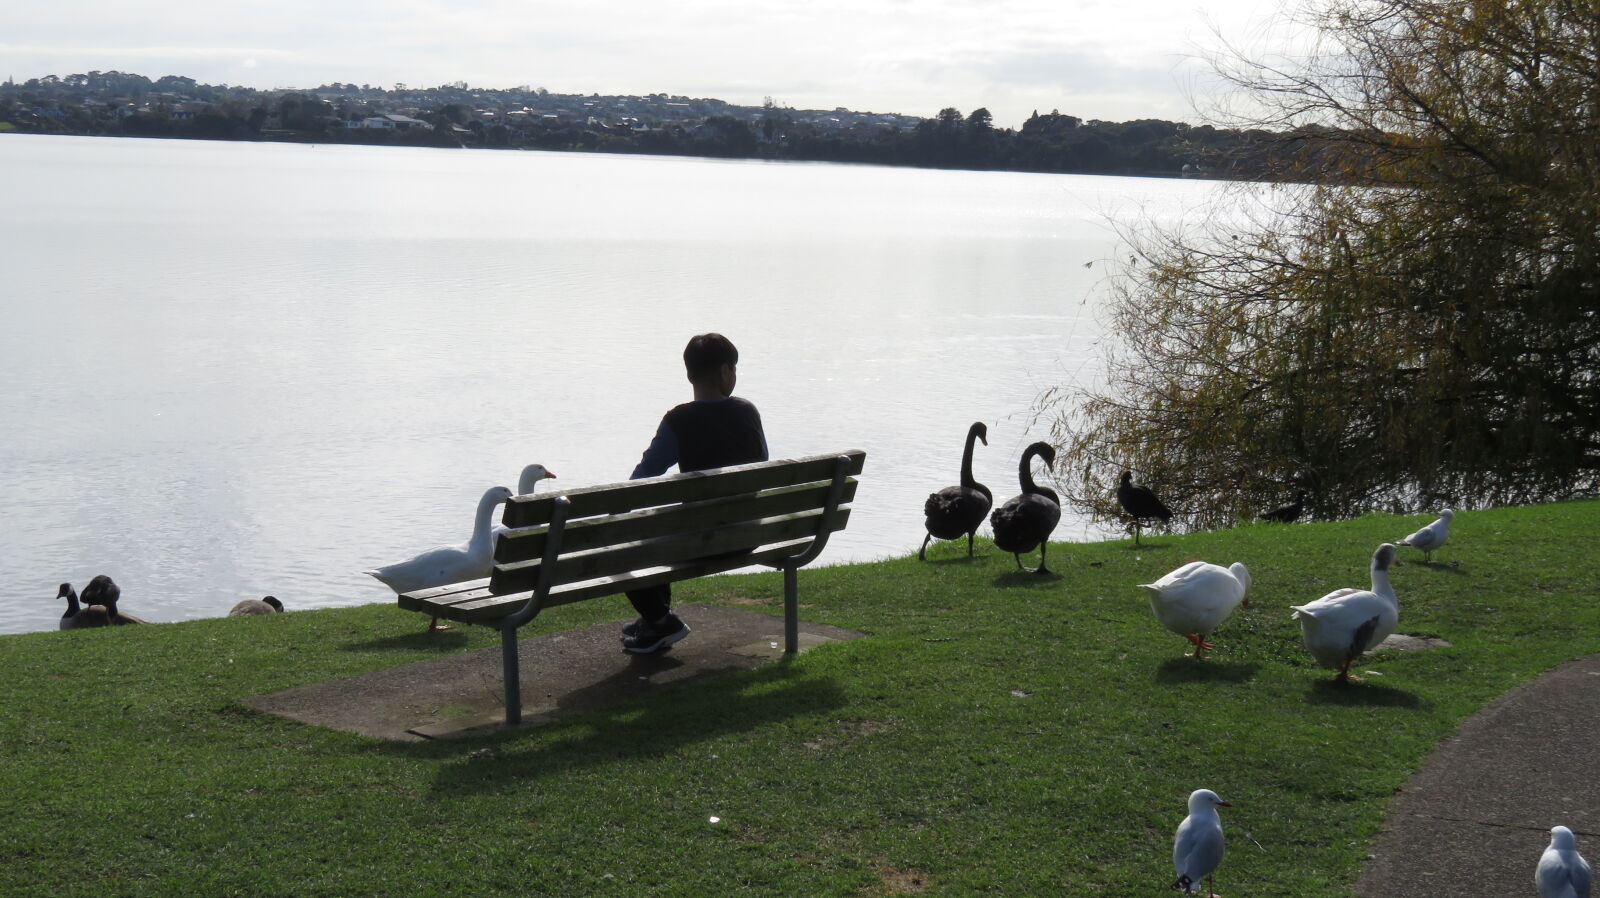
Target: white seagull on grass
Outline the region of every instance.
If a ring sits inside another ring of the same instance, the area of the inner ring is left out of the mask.
[[[1173,861],[1178,877],[1171,887],[1182,890],[1185,895],[1194,893],[1202,878],[1206,879],[1206,893],[1209,898],[1217,898],[1212,887],[1211,876],[1222,860],[1225,849],[1225,841],[1217,807],[1232,807],[1211,790],[1201,789],[1193,791],[1188,799],[1188,814],[1178,827],[1174,838]]]
[[[1439,512],[1439,519],[1398,541],[1396,545],[1415,547],[1425,552],[1425,562],[1431,562],[1431,554],[1448,542],[1449,528],[1454,512],[1447,508]]]

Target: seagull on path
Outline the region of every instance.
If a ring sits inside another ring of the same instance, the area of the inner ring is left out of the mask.
[[[1572,831],[1567,827],[1558,825],[1551,829],[1551,841],[1539,860],[1534,879],[1541,898],[1589,898],[1591,892],[1592,872],[1590,864],[1577,851]]]

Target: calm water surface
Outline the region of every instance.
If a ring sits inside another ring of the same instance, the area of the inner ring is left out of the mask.
[[[625,479],[667,407],[690,398],[679,355],[688,335],[713,329],[728,334],[741,349],[739,393],[760,406],[775,458],[859,447],[869,456],[850,529],[830,542],[825,564],[915,551],[926,493],[956,481],[962,437],[972,420],[989,423],[990,447],[978,447],[976,475],[1002,497],[1016,492],[1015,467],[1041,389],[1096,378],[1104,261],[1119,250],[1107,217],[1171,219],[1203,204],[1214,187],[1194,182],[567,154],[0,136],[0,248],[6,273],[0,334],[0,634],[56,627],[55,584],[108,572],[122,585],[126,609],[159,622],[224,614],[237,600],[275,593],[291,610],[393,600],[364,570],[468,537],[477,497],[537,460],[569,487]],[[1068,519],[1056,538],[1097,535]]]

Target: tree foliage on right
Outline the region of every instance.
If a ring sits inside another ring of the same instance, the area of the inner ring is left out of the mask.
[[[1279,128],[1316,126],[1326,144],[1279,171],[1285,183],[1234,196],[1242,203],[1208,228],[1135,234],[1136,253],[1114,286],[1112,326],[1118,339],[1103,387],[1056,390],[1042,400],[1062,449],[1061,484],[1079,508],[1114,520],[1110,492],[1124,467],[1161,492],[1190,527],[1217,526],[1248,518],[1304,489],[1317,517],[1339,517],[1367,510],[1536,502],[1595,492],[1600,481],[1600,7],[1593,0],[1335,0],[1308,14],[1319,50],[1289,66],[1235,57],[1220,69],[1253,103],[1255,122]]]

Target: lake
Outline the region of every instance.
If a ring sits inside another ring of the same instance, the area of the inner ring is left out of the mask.
[[[0,335],[0,511],[0,634],[55,628],[64,603],[53,601],[56,584],[108,573],[122,586],[125,609],[158,622],[222,615],[238,600],[276,594],[291,610],[393,600],[393,594],[360,571],[468,537],[478,496],[539,461],[567,488],[626,479],[666,408],[690,398],[680,352],[693,333],[723,331],[741,349],[738,392],[760,407],[774,458],[862,447],[869,455],[850,528],[831,541],[821,563],[867,560],[914,551],[922,540],[921,505],[929,492],[956,482],[963,436],[973,420],[989,424],[990,446],[978,446],[974,472],[1000,499],[1014,494],[1020,449],[1045,432],[1029,423],[1041,390],[1097,378],[1107,263],[1120,249],[1111,220],[1173,220],[1205,203],[1217,186],[1204,182],[574,154],[0,135],[0,236],[5,284]],[[1096,538],[1102,532],[1068,517],[1056,539]]]

